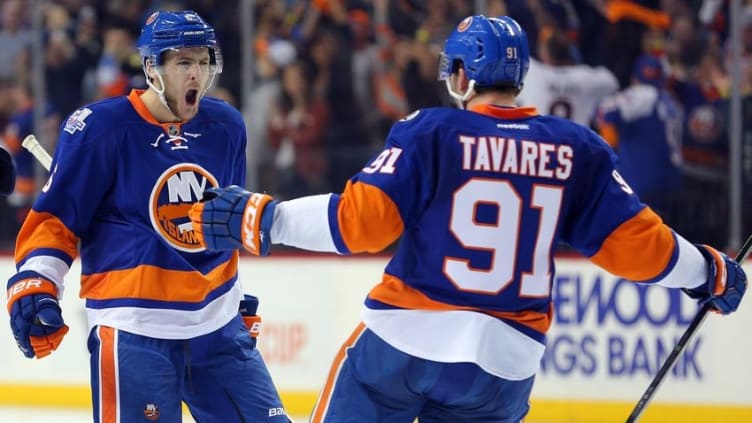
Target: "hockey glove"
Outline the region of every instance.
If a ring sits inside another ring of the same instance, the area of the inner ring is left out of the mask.
[[[257,338],[260,333],[262,321],[261,317],[257,315],[257,311],[259,303],[258,297],[246,294],[240,303],[239,312],[246,327],[247,327],[253,343],[254,347],[256,346]]]
[[[738,307],[747,287],[747,277],[743,269],[738,263],[727,256],[711,247],[704,245],[696,245],[708,264],[708,279],[704,284],[692,289],[683,289],[690,297],[697,299],[700,305],[710,303],[711,309],[722,314],[729,314],[735,311]]]
[[[7,306],[10,316],[10,326],[19,349],[29,358],[35,357],[40,358],[47,356],[58,347],[69,328],[64,323],[57,298],[57,288],[54,283],[34,271],[24,271],[13,276],[8,282],[7,299]]]
[[[194,204],[189,213],[195,232],[200,243],[208,249],[213,250],[230,250],[244,248],[255,255],[264,256],[268,255],[271,245],[270,233],[274,212],[277,202],[272,200],[271,196],[265,194],[253,193],[234,185],[224,188],[213,188],[206,191],[201,202]]]

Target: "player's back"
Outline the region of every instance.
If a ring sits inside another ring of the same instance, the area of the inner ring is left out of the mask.
[[[592,130],[554,116],[541,116],[532,108],[507,108],[484,105],[471,111],[448,109],[426,109],[393,126],[383,153],[352,180],[375,186],[397,206],[404,226],[402,238],[380,284],[370,291],[363,316],[367,326],[390,344],[407,353],[439,361],[474,361],[498,376],[515,378],[535,369],[551,319],[551,284],[554,271],[553,250],[562,239],[588,256],[595,254],[611,231],[642,208],[635,196],[626,196],[613,181],[613,152]],[[436,344],[447,333],[463,332],[463,342],[453,344],[451,351]],[[506,358],[477,358],[504,345]]]
[[[550,290],[553,271],[553,250],[562,239],[592,256],[615,224],[604,220],[602,229],[597,223],[582,225],[582,209],[588,207],[589,190],[597,190],[611,178],[613,152],[595,133],[586,128],[554,116],[541,116],[532,108],[508,108],[484,106],[474,112],[450,109],[427,109],[408,120],[396,124],[389,136],[386,151],[399,151],[400,158],[391,174],[383,175],[379,172],[358,176],[361,181],[375,185],[387,194],[400,210],[405,229],[396,253],[386,270],[388,290],[377,287],[370,297],[378,303],[381,295],[403,284],[416,291],[415,299],[402,296],[404,308],[418,308],[418,297],[426,296],[437,307],[474,309],[515,320],[523,313],[526,320],[535,314],[538,321],[531,326],[544,334],[549,325]],[[634,202],[624,212],[635,214],[640,203]]]

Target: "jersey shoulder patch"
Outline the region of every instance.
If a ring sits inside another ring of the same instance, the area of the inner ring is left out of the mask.
[[[88,117],[92,114],[92,110],[87,107],[83,107],[73,112],[67,119],[63,128],[64,131],[72,135],[78,131],[82,131],[87,125],[86,121]]]
[[[102,133],[113,134],[130,125],[133,119],[139,117],[130,106],[125,97],[113,97],[83,106],[71,113],[61,126],[58,142],[62,144],[85,144],[101,139]]]

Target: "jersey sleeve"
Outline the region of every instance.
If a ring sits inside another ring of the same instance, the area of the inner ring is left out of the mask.
[[[402,233],[406,225],[417,218],[430,197],[430,187],[425,184],[432,179],[431,155],[436,147],[432,145],[431,130],[421,121],[423,112],[417,111],[393,126],[382,150],[377,154],[355,175],[349,179],[343,193],[306,197],[282,202],[276,207],[271,234],[272,242],[315,251],[336,252],[342,254],[380,251],[395,241]]]
[[[591,140],[575,150],[575,164],[572,174],[572,181],[569,185],[571,205],[562,229],[562,239],[587,257],[591,256],[599,250],[603,241],[609,233],[622,223],[639,213],[644,207],[628,185],[623,180],[615,169],[616,157],[612,150],[604,143],[600,146]],[[584,136],[589,136],[583,131]]]
[[[349,180],[344,191],[336,201],[336,219],[331,216],[331,232],[339,251],[348,252],[370,252],[379,251],[388,246],[398,238],[406,226],[417,219],[428,200],[432,188],[426,182],[432,180],[433,167],[431,165],[437,146],[433,146],[434,140],[430,116],[422,116],[425,112],[417,111],[395,124],[390,131],[383,149],[363,167],[361,171]],[[379,222],[378,226],[372,223]]]
[[[703,282],[706,276],[705,262],[697,249],[666,225],[654,211],[640,202],[637,196],[614,168],[616,157],[601,141],[602,147],[594,142],[579,152],[581,156],[574,176],[571,218],[564,223],[562,239],[584,254],[594,263],[613,274],[635,282],[652,283],[673,287],[694,287]]]
[[[62,278],[78,254],[77,241],[84,235],[97,210],[97,206],[111,185],[117,164],[116,140],[111,139],[105,128],[98,129],[95,124],[100,117],[86,107],[75,112],[68,119],[58,139],[48,179],[22,226],[17,239],[15,258],[19,270],[34,270],[48,277],[62,288]]]

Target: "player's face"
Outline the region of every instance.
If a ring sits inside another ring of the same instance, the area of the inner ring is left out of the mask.
[[[171,110],[182,120],[188,120],[197,114],[200,96],[206,88],[210,80],[210,55],[207,47],[195,47],[193,48],[185,48],[167,52],[161,68],[162,75],[165,86],[165,98]]]

